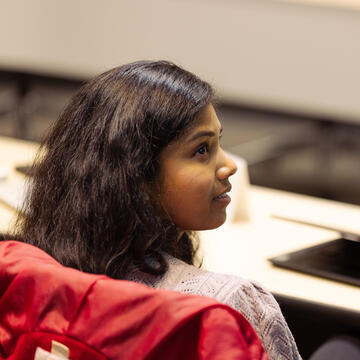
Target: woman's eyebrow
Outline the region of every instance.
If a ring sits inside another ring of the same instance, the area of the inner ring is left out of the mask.
[[[190,138],[188,141],[188,142],[192,142],[197,139],[203,137],[214,137],[218,135],[213,131],[199,131],[191,137]],[[222,134],[222,127],[221,126],[219,133],[221,137]]]

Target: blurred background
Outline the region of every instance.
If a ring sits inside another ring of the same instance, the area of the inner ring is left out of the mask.
[[[39,141],[64,107],[70,97],[82,83],[97,74],[117,65],[140,59],[163,59],[170,60],[197,74],[215,87],[218,97],[218,113],[224,127],[223,145],[225,149],[243,157],[249,162],[250,183],[352,203],[360,205],[360,91],[360,1],[334,0],[279,1],[265,0],[110,0],[103,2],[92,0],[62,1],[36,0],[2,0],[0,15],[0,135]]]

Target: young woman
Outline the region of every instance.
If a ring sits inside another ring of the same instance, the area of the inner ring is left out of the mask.
[[[64,265],[88,272],[105,274],[114,278],[133,280],[157,288],[166,288],[188,293],[214,297],[241,312],[251,323],[261,339],[270,359],[300,359],[296,345],[276,301],[261,285],[237,277],[216,274],[199,269],[193,265],[197,241],[194,231],[217,228],[224,223],[230,198],[227,194],[231,188],[229,179],[236,171],[236,165],[220,147],[221,125],[212,104],[213,91],[210,85],[172,63],[143,61],[129,64],[108,71],[83,86],[74,97],[55,124],[41,148],[34,167],[35,173],[23,216],[18,219],[18,237],[46,251]]]

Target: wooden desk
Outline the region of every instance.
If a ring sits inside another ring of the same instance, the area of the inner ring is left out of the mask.
[[[233,224],[227,223],[218,229],[201,233],[202,241],[201,246],[204,253],[203,266],[213,271],[232,274],[256,280],[262,283],[271,291],[277,294],[353,311],[360,315],[360,288],[358,287],[274,267],[265,259],[282,253],[327,241],[338,237],[338,233],[309,226],[302,225],[272,218],[271,214],[288,216],[325,225],[339,227],[345,230],[360,233],[360,207],[321,199],[253,186],[249,186],[249,195],[251,220],[246,222]],[[25,164],[31,161],[37,149],[37,144],[23,141],[0,137],[0,165],[9,168],[9,175],[7,181],[12,182],[20,181],[23,177],[13,169],[14,165]],[[15,213],[13,209],[0,203],[0,231],[7,231],[11,225],[11,220]]]

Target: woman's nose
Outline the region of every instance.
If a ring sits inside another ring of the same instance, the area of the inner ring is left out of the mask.
[[[220,152],[219,165],[217,169],[217,176],[219,180],[224,180],[231,176],[235,174],[237,170],[237,166],[236,164],[228,154],[222,149],[220,149]]]

